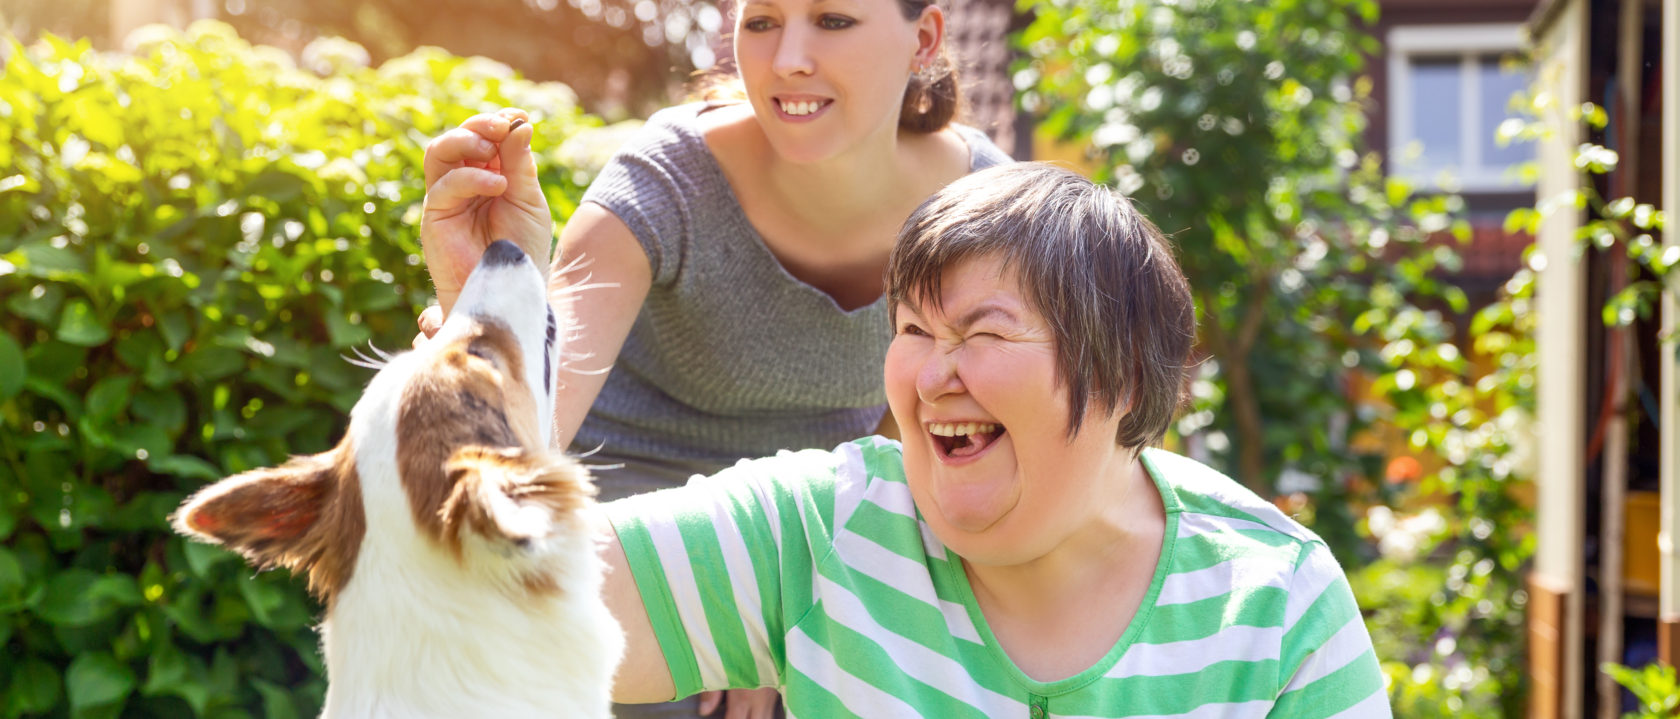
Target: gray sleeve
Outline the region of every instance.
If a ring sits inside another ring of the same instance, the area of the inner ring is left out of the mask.
[[[673,282],[681,267],[690,230],[690,210],[680,163],[672,163],[669,150],[683,142],[671,129],[651,121],[617,152],[587,189],[581,201],[595,203],[615,215],[626,225],[642,247],[649,261],[654,285],[659,286]]]

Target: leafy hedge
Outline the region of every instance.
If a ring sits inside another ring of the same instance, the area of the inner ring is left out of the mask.
[[[183,33],[148,27],[129,39],[132,54],[117,57],[52,37],[31,48],[8,42],[0,87],[0,473],[0,716],[313,716],[325,690],[312,624],[320,610],[284,572],[254,575],[232,554],[172,537],[164,519],[186,493],[209,480],[329,447],[370,373],[341,359],[359,346],[406,348],[429,292],[417,239],[424,141],[475,113],[513,104],[533,111],[548,198],[562,218],[573,208],[588,170],[561,158],[562,141],[600,123],[579,110],[568,87],[524,81],[500,64],[425,49],[371,70],[360,47],[339,41],[316,42],[297,63],[273,48],[251,47],[225,25],[201,22]]]

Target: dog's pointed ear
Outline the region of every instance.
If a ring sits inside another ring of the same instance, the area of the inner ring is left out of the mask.
[[[452,485],[450,494],[438,511],[446,543],[459,555],[462,531],[475,532],[489,539],[523,544],[550,535],[555,523],[588,503],[594,495],[595,489],[580,466],[565,457],[544,451],[532,451],[521,448],[494,449],[482,447],[467,447],[456,451],[445,463],[445,472]]]
[[[281,466],[244,472],[206,486],[187,499],[170,519],[174,529],[184,535],[233,549],[259,568],[285,567],[296,572],[309,570],[318,556],[320,540],[313,531],[338,489],[341,470],[340,447],[320,454],[296,457]]]

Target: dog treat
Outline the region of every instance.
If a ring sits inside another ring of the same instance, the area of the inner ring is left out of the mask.
[[[510,125],[509,132],[511,132],[527,122],[524,118],[515,118]]]

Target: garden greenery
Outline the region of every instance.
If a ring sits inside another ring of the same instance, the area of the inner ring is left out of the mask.
[[[1368,32],[1379,8],[1373,0],[1277,0],[1272,2],[1048,0],[1018,41],[1026,57],[1014,75],[1022,103],[1048,131],[1087,151],[1098,176],[1126,192],[1175,240],[1198,304],[1198,330],[1209,361],[1192,389],[1194,406],[1176,428],[1185,443],[1266,496],[1307,490],[1313,500],[1291,508],[1337,550],[1366,612],[1398,716],[1521,716],[1523,697],[1523,569],[1533,550],[1531,507],[1521,499],[1533,400],[1531,274],[1513,277],[1501,302],[1476,312],[1463,335],[1453,322],[1473,309],[1443,273],[1459,267],[1452,245],[1432,238],[1467,235],[1458,197],[1420,194],[1398,179],[1384,177],[1379,161],[1361,145],[1370,85],[1361,73],[1377,46]],[[1416,485],[1386,483],[1383,432],[1429,462]],[[1385,559],[1372,551],[1377,539],[1407,550]]]
[[[315,715],[325,687],[312,625],[320,611],[285,572],[254,575],[235,554],[172,536],[165,519],[185,494],[209,480],[328,448],[371,372],[342,359],[369,346],[404,349],[415,335],[414,318],[431,297],[417,242],[424,142],[475,113],[516,105],[533,113],[543,186],[562,219],[574,208],[589,169],[561,158],[561,143],[600,123],[579,110],[568,87],[524,81],[501,64],[425,49],[370,69],[359,47],[340,41],[317,41],[296,62],[277,49],[249,46],[224,25],[202,21],[183,33],[148,27],[129,38],[130,53],[116,56],[52,37],[30,48],[8,42],[0,88],[0,474],[0,716],[294,717]]]

